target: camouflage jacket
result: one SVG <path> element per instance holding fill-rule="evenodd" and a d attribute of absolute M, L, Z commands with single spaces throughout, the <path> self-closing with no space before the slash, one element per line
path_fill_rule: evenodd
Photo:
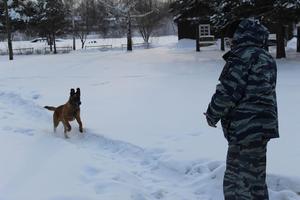
<path fill-rule="evenodd" d="M 225 137 L 229 140 L 246 141 L 264 138 L 268 139 L 279 137 L 278 128 L 278 117 L 277 112 L 276 89 L 277 70 L 276 63 L 272 57 L 263 47 L 267 40 L 268 36 L 268 31 L 264 26 L 251 20 L 243 20 L 239 25 L 233 37 L 233 46 L 231 50 L 222 57 L 227 61 L 219 78 L 220 83 L 217 86 L 216 91 L 212 98 L 207 110 L 207 119 L 210 123 L 215 125 L 220 119 Z"/>

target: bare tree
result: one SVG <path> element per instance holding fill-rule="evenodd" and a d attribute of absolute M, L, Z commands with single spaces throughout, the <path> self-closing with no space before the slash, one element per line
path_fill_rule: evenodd
<path fill-rule="evenodd" d="M 81 42 L 81 48 L 83 49 L 88 35 L 90 31 L 90 23 L 89 6 L 90 1 L 88 0 L 86 1 L 81 1 L 76 11 L 76 15 L 77 14 L 79 19 L 75 25 L 75 29 L 74 31 L 75 33 L 79 38 Z"/>
<path fill-rule="evenodd" d="M 120 22 L 126 21 L 127 29 L 127 51 L 132 51 L 132 31 L 133 21 L 134 21 L 138 18 L 146 17 L 147 16 L 154 12 L 152 10 L 148 12 L 140 11 L 137 10 L 137 6 L 140 0 L 118 0 L 114 1 L 104 0 L 97 0 L 102 2 L 109 11 L 110 15 L 115 17 L 120 20 Z"/>
<path fill-rule="evenodd" d="M 135 0 L 119 0 L 117 3 L 116 10 L 114 11 L 118 14 L 116 15 L 123 16 L 125 19 L 126 17 L 127 27 L 127 51 L 132 51 L 132 18 L 136 16 L 132 16 L 133 12 L 135 11 L 135 7 L 137 3 L 137 1 Z"/>
<path fill-rule="evenodd" d="M 168 7 L 169 7 L 167 3 L 161 2 L 157 0 L 139 0 L 138 5 L 137 3 L 136 10 L 140 13 L 149 13 L 148 15 L 142 16 L 138 18 L 136 18 L 136 21 L 138 29 L 144 40 L 144 42 L 149 43 L 149 39 L 153 33 L 155 29 L 159 26 L 161 21 L 168 15 Z"/>
<path fill-rule="evenodd" d="M 87 36 L 89 32 L 89 30 L 87 26 L 83 24 L 79 24 L 75 26 L 75 30 L 74 31 L 75 33 L 79 38 L 81 42 L 81 47 L 83 50 L 87 37 Z"/>
<path fill-rule="evenodd" d="M 102 33 L 106 32 L 107 27 L 108 23 L 106 19 L 108 15 L 106 8 L 102 1 L 92 0 L 82 0 L 79 4 L 78 8 L 75 10 L 76 20 L 74 23 L 75 29 L 75 34 L 80 38 L 81 44 L 81 48 L 85 48 L 84 47 L 87 37 L 87 35 L 92 32 L 98 32 Z"/>
<path fill-rule="evenodd" d="M 73 50 L 76 50 L 76 40 L 75 23 L 76 18 L 75 13 L 75 11 L 78 6 L 78 0 L 64 0 L 64 2 L 66 6 L 66 7 L 70 12 L 69 11 L 70 15 L 70 19 L 72 22 L 72 29 L 73 45 Z"/>

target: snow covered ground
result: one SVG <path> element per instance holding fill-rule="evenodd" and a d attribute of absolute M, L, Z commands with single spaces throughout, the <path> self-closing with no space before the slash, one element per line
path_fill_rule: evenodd
<path fill-rule="evenodd" d="M 176 37 L 156 38 L 156 44 L 162 45 L 149 49 L 139 49 L 129 53 L 117 50 L 104 52 L 94 51 L 78 51 L 73 53 L 60 55 L 42 55 L 16 56 L 14 62 L 7 61 L 7 56 L 0 56 L 0 200 L 18 200 L 22 199 L 41 200 L 153 200 L 157 199 L 174 200 L 222 200 L 222 183 L 227 145 L 219 125 L 217 129 L 209 128 L 202 114 L 205 110 L 217 83 L 217 79 L 224 63 L 221 58 L 222 54 L 216 47 L 203 48 L 201 53 L 194 52 L 194 44 L 187 41 L 177 45 Z M 296 113 L 300 113 L 299 74 L 300 55 L 290 51 L 287 59 L 278 60 L 278 97 L 281 138 L 270 142 L 268 148 L 268 183 L 271 200 L 300 200 L 300 176 L 299 172 L 300 158 L 300 123 Z M 52 113 L 42 108 L 46 105 L 61 105 L 67 101 L 70 88 L 80 87 L 82 92 L 82 119 L 85 130 L 84 134 L 79 133 L 76 122 L 72 123 L 72 131 L 68 140 L 64 139 L 62 125 L 55 135 L 52 131 Z"/>
<path fill-rule="evenodd" d="M 98 38 L 95 36 L 90 37 L 86 40 L 84 48 L 82 50 L 82 44 L 80 40 L 76 38 L 76 50 L 88 51 L 98 49 L 103 50 L 114 49 L 121 50 L 126 50 L 127 38 Z M 44 54 L 45 48 L 49 48 L 47 42 L 43 41 L 36 42 L 26 41 L 13 41 L 13 49 L 34 48 L 34 54 Z M 176 41 L 178 37 L 174 36 L 165 36 L 163 37 L 154 37 L 150 38 L 149 43 L 152 45 L 162 45 L 167 44 L 171 41 Z M 73 41 L 69 39 L 58 39 L 55 45 L 59 48 L 64 47 L 72 47 Z M 0 55 L 7 54 L 7 42 L 0 42 Z M 133 44 L 141 44 L 144 42 L 142 37 L 132 37 Z M 98 47 L 102 45 L 111 45 L 111 48 L 104 48 Z M 19 53 L 19 50 L 15 50 L 15 53 Z M 141 47 L 135 47 L 140 49 Z M 24 49 L 23 53 L 24 55 Z"/>

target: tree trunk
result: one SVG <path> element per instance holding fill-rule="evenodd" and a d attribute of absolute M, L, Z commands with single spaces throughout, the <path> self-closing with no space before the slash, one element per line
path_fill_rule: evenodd
<path fill-rule="evenodd" d="M 49 37 L 50 53 L 51 52 L 53 51 L 53 45 L 52 47 L 53 43 L 53 39 L 50 33 L 48 37 Z"/>
<path fill-rule="evenodd" d="M 131 27 L 131 18 L 130 13 L 128 13 L 128 17 L 127 21 L 128 25 L 127 40 L 127 51 L 132 51 L 132 42 Z"/>
<path fill-rule="evenodd" d="M 300 52 L 300 26 L 298 26 L 297 29 L 297 52 Z"/>
<path fill-rule="evenodd" d="M 270 49 L 268 43 L 265 47 L 266 51 L 268 51 L 269 53 Z"/>
<path fill-rule="evenodd" d="M 53 40 L 54 50 L 54 54 L 57 54 L 56 44 L 56 40 L 55 33 L 53 33 Z"/>
<path fill-rule="evenodd" d="M 146 48 L 149 48 L 149 42 L 150 36 L 149 33 L 146 37 L 146 42 L 145 40 L 146 44 Z"/>
<path fill-rule="evenodd" d="M 5 13 L 6 21 L 6 29 L 7 33 L 8 47 L 9 56 L 9 60 L 13 60 L 13 50 L 12 45 L 11 30 L 9 15 L 8 11 L 8 7 L 7 0 L 4 0 Z"/>
<path fill-rule="evenodd" d="M 75 28 L 75 22 L 74 15 L 74 11 L 73 10 L 75 9 L 72 8 L 72 22 L 73 36 L 73 50 L 76 50 L 76 43 Z"/>
<path fill-rule="evenodd" d="M 223 32 L 221 34 L 221 48 L 220 46 L 221 51 L 225 51 L 225 40 Z"/>
<path fill-rule="evenodd" d="M 80 35 L 79 33 L 79 37 L 81 42 L 81 47 L 83 50 L 86 41 L 87 35 L 88 34 L 84 32 L 86 31 L 82 31 Z"/>
<path fill-rule="evenodd" d="M 196 52 L 200 52 L 200 40 L 199 36 L 200 38 L 199 31 L 199 25 L 196 25 L 196 36 L 195 34 L 196 42 Z"/>
<path fill-rule="evenodd" d="M 73 36 L 73 50 L 76 50 L 76 42 L 75 33 Z"/>
<path fill-rule="evenodd" d="M 81 44 L 82 44 L 81 48 L 84 49 L 85 42 L 86 40 L 84 35 L 83 38 L 81 40 Z"/>
<path fill-rule="evenodd" d="M 285 37 L 285 28 L 282 24 L 278 24 L 277 35 L 276 33 L 277 47 L 276 58 L 284 58 L 286 57 L 285 46 L 284 35 Z"/>

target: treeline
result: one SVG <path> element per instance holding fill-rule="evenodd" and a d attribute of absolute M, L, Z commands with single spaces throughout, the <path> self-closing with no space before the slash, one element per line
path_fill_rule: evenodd
<path fill-rule="evenodd" d="M 134 30 L 140 33 L 146 43 L 148 43 L 150 37 L 154 32 L 169 15 L 169 4 L 159 0 L 68 0 L 0 0 L 0 32 L 4 37 L 8 39 L 10 59 L 12 59 L 11 34 L 17 31 L 32 37 L 38 36 L 47 38 L 51 51 L 56 52 L 56 47 L 55 38 L 60 35 L 73 35 L 73 38 L 79 38 L 82 44 L 80 48 L 83 48 L 88 34 L 93 33 L 100 34 L 104 37 L 108 36 L 120 36 L 127 35 L 128 41 L 128 50 L 132 50 L 132 41 L 131 43 L 132 31 Z M 73 47 L 75 50 L 75 41 Z"/>
<path fill-rule="evenodd" d="M 300 0 L 183 0 L 171 0 L 167 1 L 157 0 L 0 0 L 0 37 L 7 38 L 8 42 L 9 58 L 13 59 L 12 44 L 12 34 L 18 31 L 32 37 L 46 37 L 51 50 L 56 53 L 55 37 L 62 35 L 72 35 L 74 40 L 79 37 L 81 44 L 81 48 L 83 48 L 88 34 L 93 33 L 100 34 L 104 37 L 109 36 L 127 36 L 127 49 L 132 51 L 132 32 L 137 30 L 147 44 L 150 37 L 154 32 L 171 13 L 175 22 L 183 21 L 187 21 L 193 25 L 198 25 L 204 20 L 212 24 L 215 32 L 222 40 L 222 46 L 224 50 L 224 33 L 227 25 L 236 20 L 247 17 L 257 17 L 265 24 L 276 32 L 277 40 L 277 58 L 285 57 L 285 46 L 286 28 L 300 21 Z M 300 51 L 299 33 L 300 27 L 298 30 L 298 51 Z M 75 41 L 73 47 L 75 50 Z"/>
<path fill-rule="evenodd" d="M 286 57 L 285 52 L 285 41 L 287 29 L 300 21 L 300 0 L 184 0 L 186 1 L 176 0 L 171 3 L 171 11 L 174 16 L 174 20 L 179 21 L 189 21 L 191 25 L 195 24 L 196 25 L 200 23 L 204 20 L 208 20 L 214 27 L 216 33 L 217 33 L 222 39 L 227 25 L 239 19 L 249 17 L 255 17 L 259 19 L 271 30 L 276 33 L 277 39 L 277 58 Z M 300 44 L 299 40 L 300 34 L 300 29 L 298 27 L 298 50 L 300 53 Z"/>

